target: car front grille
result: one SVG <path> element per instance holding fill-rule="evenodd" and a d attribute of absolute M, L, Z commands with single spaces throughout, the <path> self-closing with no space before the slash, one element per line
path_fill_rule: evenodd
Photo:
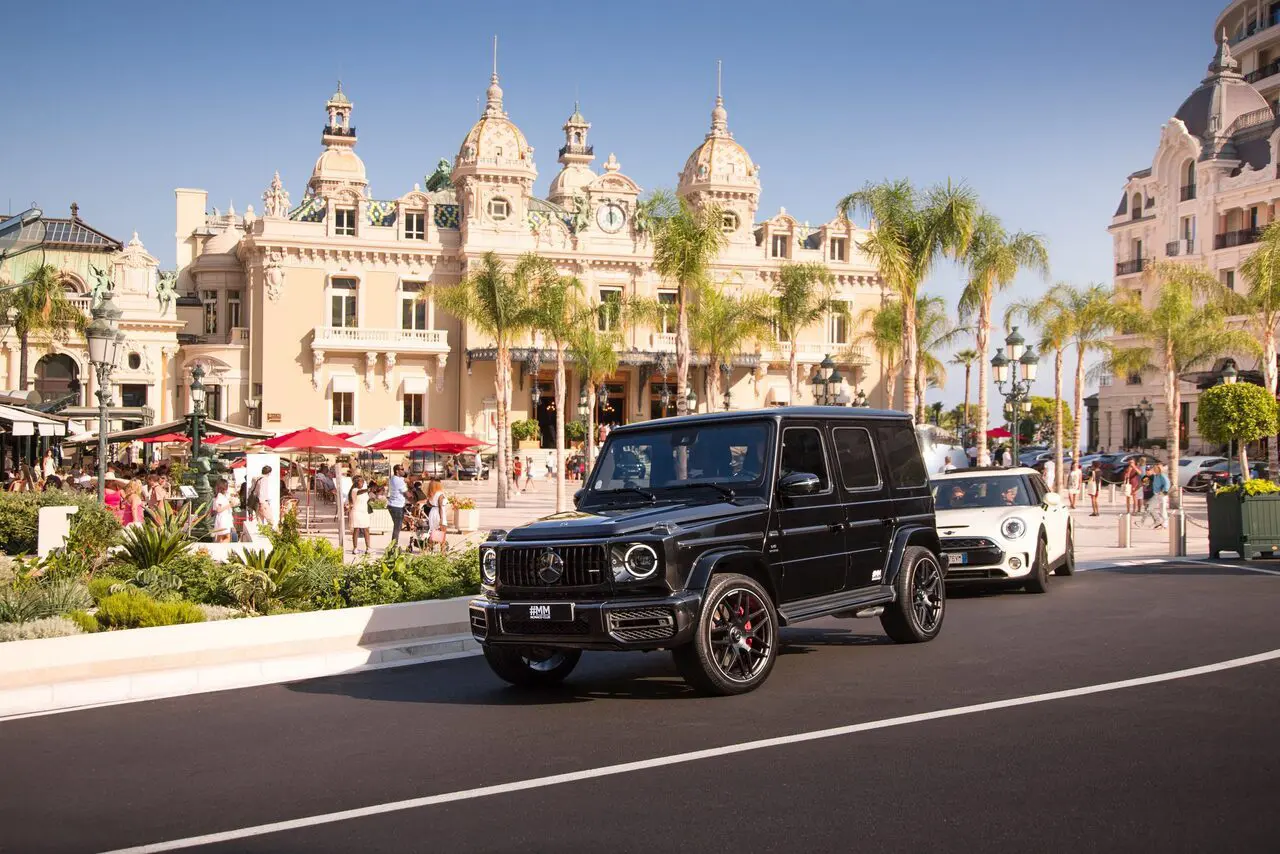
<path fill-rule="evenodd" d="M 983 549 L 996 547 L 994 542 L 987 538 L 973 537 L 942 538 L 942 548 L 946 551 L 959 551 L 975 549 Z"/>
<path fill-rule="evenodd" d="M 584 587 L 603 584 L 608 578 L 609 563 L 605 547 L 601 545 L 571 545 L 553 547 L 543 546 L 502 548 L 498 550 L 498 578 L 500 584 L 515 587 L 540 588 Z M 549 551 L 556 553 L 563 562 L 563 573 L 559 578 L 551 581 L 544 580 L 539 574 L 539 560 L 544 553 Z"/>
<path fill-rule="evenodd" d="M 1004 559 L 1004 553 L 992 539 L 981 537 L 955 537 L 941 539 L 942 550 L 947 553 L 964 553 L 968 560 L 964 563 L 951 559 L 947 575 L 951 578 L 972 577 L 971 573 L 967 572 L 968 568 L 994 565 L 1002 563 Z"/>
<path fill-rule="evenodd" d="M 606 614 L 606 624 L 610 635 L 619 641 L 628 642 L 663 640 L 673 637 L 676 630 L 674 616 L 669 608 L 640 608 L 638 609 L 621 609 L 609 610 Z"/>
<path fill-rule="evenodd" d="M 521 635 L 587 635 L 591 630 L 586 616 L 579 615 L 571 622 L 546 622 L 508 619 L 505 615 L 501 621 L 504 634 Z"/>

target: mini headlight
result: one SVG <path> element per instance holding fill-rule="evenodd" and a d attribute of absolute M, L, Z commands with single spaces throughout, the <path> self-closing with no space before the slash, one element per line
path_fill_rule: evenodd
<path fill-rule="evenodd" d="M 1001 529 L 1003 536 L 1009 539 L 1016 539 L 1022 536 L 1026 531 L 1026 525 L 1024 521 L 1016 517 L 1005 519 L 1002 524 Z"/>
<path fill-rule="evenodd" d="M 496 581 L 497 575 L 497 559 L 496 552 L 492 549 L 484 549 L 481 554 L 481 562 L 482 578 L 485 583 L 492 584 Z"/>
<path fill-rule="evenodd" d="M 656 551 L 650 546 L 646 544 L 635 544 L 626 549 L 623 558 L 624 569 L 633 577 L 637 579 L 642 579 L 650 577 L 658 570 L 658 559 Z"/>

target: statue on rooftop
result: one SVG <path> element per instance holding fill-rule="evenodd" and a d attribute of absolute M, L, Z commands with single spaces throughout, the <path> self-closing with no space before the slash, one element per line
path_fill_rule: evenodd
<path fill-rule="evenodd" d="M 437 192 L 451 187 L 451 167 L 449 162 L 445 157 L 438 160 L 436 171 L 425 179 L 425 189 L 429 192 Z"/>

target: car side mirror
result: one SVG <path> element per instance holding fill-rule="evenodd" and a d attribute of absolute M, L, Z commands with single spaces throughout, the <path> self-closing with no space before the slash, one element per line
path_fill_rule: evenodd
<path fill-rule="evenodd" d="M 782 495 L 792 497 L 810 495 L 818 492 L 821 486 L 819 477 L 815 474 L 802 472 L 793 472 L 784 476 L 779 483 L 779 490 Z"/>
<path fill-rule="evenodd" d="M 579 489 L 574 492 L 573 498 L 573 502 L 575 509 L 579 508 L 582 496 L 585 490 L 583 489 Z"/>
<path fill-rule="evenodd" d="M 1061 497 L 1056 493 L 1046 493 L 1043 500 L 1045 505 L 1048 507 L 1054 507 L 1061 504 Z"/>

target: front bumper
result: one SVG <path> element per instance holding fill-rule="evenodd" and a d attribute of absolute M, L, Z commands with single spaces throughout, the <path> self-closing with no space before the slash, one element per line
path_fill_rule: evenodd
<path fill-rule="evenodd" d="M 943 538 L 942 549 L 949 563 L 946 579 L 948 584 L 995 582 L 1023 579 L 1031 574 L 1030 555 L 1000 538 L 992 537 L 970 538 Z"/>
<path fill-rule="evenodd" d="M 508 620 L 511 605 L 520 600 L 503 601 L 481 597 L 468 603 L 473 638 L 483 644 L 508 645 L 531 645 L 590 650 L 645 650 L 673 648 L 691 642 L 703 598 L 699 592 L 683 591 L 668 597 L 654 598 L 622 598 L 602 600 L 564 599 L 556 602 L 572 602 L 574 615 L 572 622 L 548 623 Z M 550 600 L 538 599 L 536 604 L 548 604 Z"/>

